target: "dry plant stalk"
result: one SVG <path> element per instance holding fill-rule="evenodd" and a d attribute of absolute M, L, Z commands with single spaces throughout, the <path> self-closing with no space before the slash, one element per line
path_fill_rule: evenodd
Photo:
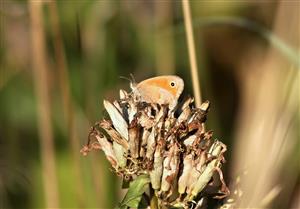
<path fill-rule="evenodd" d="M 91 129 L 88 144 L 82 148 L 81 152 L 85 155 L 92 149 L 102 149 L 116 174 L 124 179 L 128 181 L 134 181 L 139 175 L 144 175 L 149 176 L 151 192 L 158 200 L 159 207 L 187 207 L 205 197 L 222 198 L 228 195 L 229 191 L 223 179 L 220 168 L 224 161 L 223 155 L 226 150 L 226 146 L 220 141 L 212 139 L 212 131 L 205 131 L 203 127 L 209 107 L 209 102 L 207 101 L 201 104 L 200 108 L 195 108 L 193 99 L 189 98 L 184 101 L 183 104 L 171 109 L 166 105 L 162 105 L 142 102 L 132 94 L 130 94 L 123 90 L 120 90 L 120 99 L 113 102 L 104 101 L 104 106 L 109 115 L 110 119 L 103 119 L 96 123 Z M 216 188 L 213 194 L 206 189 Z"/>
<path fill-rule="evenodd" d="M 48 74 L 48 70 L 47 55 L 44 24 L 43 19 L 43 2 L 31 0 L 29 3 L 30 18 L 31 24 L 32 60 L 32 64 L 37 101 L 38 113 L 38 125 L 41 150 L 43 179 L 46 205 L 47 208 L 59 208 L 59 200 L 57 180 L 56 173 L 55 152 L 52 127 L 51 122 L 51 112 L 48 81 L 47 82 Z"/>
<path fill-rule="evenodd" d="M 192 80 L 195 97 L 196 106 L 199 107 L 202 102 L 201 95 L 200 80 L 199 80 L 197 64 L 196 53 L 194 37 L 192 23 L 192 17 L 190 8 L 190 4 L 189 0 L 182 0 L 182 6 L 184 18 L 186 37 L 186 38 L 188 46 L 189 57 L 191 74 L 192 76 Z"/>

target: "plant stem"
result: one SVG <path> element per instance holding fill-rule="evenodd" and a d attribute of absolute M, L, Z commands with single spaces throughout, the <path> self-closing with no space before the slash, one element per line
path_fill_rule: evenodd
<path fill-rule="evenodd" d="M 189 58 L 190 62 L 193 87 L 195 98 L 195 102 L 197 107 L 201 107 L 200 106 L 202 102 L 201 96 L 200 81 L 198 75 L 197 62 L 196 58 L 195 45 L 193 32 L 192 27 L 191 13 L 190 10 L 189 0 L 182 0 L 182 4 L 184 17 L 184 21 L 185 25 L 187 42 L 188 46 Z"/>
<path fill-rule="evenodd" d="M 51 29 L 54 47 L 54 52 L 56 65 L 62 101 L 62 108 L 65 121 L 67 125 L 67 133 L 70 145 L 71 145 L 71 151 L 73 163 L 73 171 L 75 176 L 76 182 L 74 182 L 76 185 L 76 199 L 81 207 L 84 207 L 84 195 L 82 190 L 83 186 L 81 181 L 82 177 L 80 167 L 80 157 L 78 154 L 78 150 L 80 149 L 79 140 L 75 137 L 79 134 L 76 133 L 74 111 L 73 104 L 71 96 L 68 69 L 61 31 L 57 5 L 56 0 L 53 0 L 48 2 L 49 13 L 51 26 Z"/>
<path fill-rule="evenodd" d="M 43 19 L 43 1 L 38 1 L 32 0 L 27 3 L 29 3 L 31 27 L 31 35 L 33 70 L 35 87 L 37 100 L 38 116 L 38 124 L 42 163 L 43 181 L 45 196 L 46 208 L 59 208 L 59 199 L 56 172 L 55 153 L 52 127 L 51 120 L 51 112 L 48 79 L 48 69 L 46 48 L 45 41 L 45 35 Z"/>
<path fill-rule="evenodd" d="M 155 192 L 151 187 L 151 186 L 149 187 L 150 191 L 150 208 L 153 209 L 160 209 L 160 208 L 159 204 L 158 199 Z"/>

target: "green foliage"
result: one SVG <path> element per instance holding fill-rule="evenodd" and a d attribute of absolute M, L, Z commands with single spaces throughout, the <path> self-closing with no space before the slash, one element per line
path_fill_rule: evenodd
<path fill-rule="evenodd" d="M 143 193 L 145 193 L 148 187 L 147 187 L 150 182 L 150 179 L 148 175 L 139 175 L 135 180 L 131 182 L 128 190 L 124 198 L 119 205 L 119 208 L 122 209 L 127 209 L 128 207 L 133 208 L 138 208 L 139 205 L 142 198 Z"/>

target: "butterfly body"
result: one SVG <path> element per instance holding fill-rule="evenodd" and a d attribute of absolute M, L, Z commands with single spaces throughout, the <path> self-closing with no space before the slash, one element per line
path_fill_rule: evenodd
<path fill-rule="evenodd" d="M 134 95 L 138 97 L 143 101 L 150 103 L 167 104 L 171 107 L 172 107 L 176 106 L 177 102 L 178 99 L 182 92 L 184 87 L 184 83 L 182 79 L 180 77 L 172 75 L 168 75 L 170 76 L 159 76 L 147 79 L 137 84 L 133 87 L 133 91 Z"/>

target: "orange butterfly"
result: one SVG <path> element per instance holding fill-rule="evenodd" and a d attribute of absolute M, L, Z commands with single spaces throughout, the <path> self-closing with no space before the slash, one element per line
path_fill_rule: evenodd
<path fill-rule="evenodd" d="M 166 76 L 159 76 L 147 79 L 137 84 L 132 84 L 133 94 L 138 97 L 143 101 L 151 103 L 165 104 L 169 104 L 169 107 L 172 108 L 176 106 L 177 102 L 178 99 L 182 92 L 184 88 L 184 82 L 180 77 L 172 75 L 168 75 Z"/>

